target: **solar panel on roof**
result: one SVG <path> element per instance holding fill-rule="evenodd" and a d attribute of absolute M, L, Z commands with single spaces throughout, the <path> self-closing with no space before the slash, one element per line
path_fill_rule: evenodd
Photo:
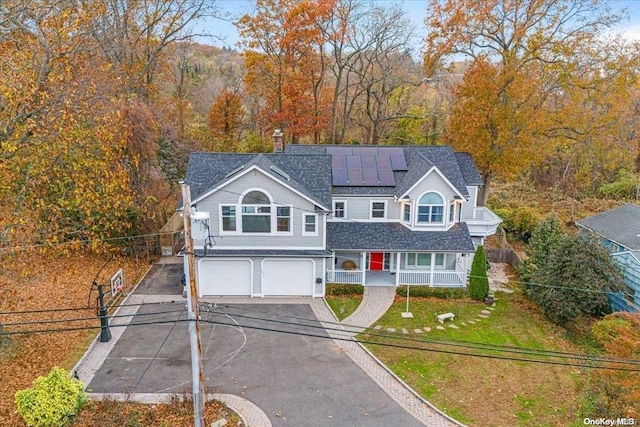
<path fill-rule="evenodd" d="M 332 155 L 332 168 L 345 169 L 347 168 L 347 165 L 346 156 L 342 155 Z"/>
<path fill-rule="evenodd" d="M 362 169 L 365 170 L 374 170 L 374 171 L 378 169 L 375 156 L 363 155 L 361 158 Z"/>
<path fill-rule="evenodd" d="M 333 169 L 332 172 L 332 182 L 334 186 L 347 186 L 348 184 L 347 174 L 347 170 L 345 169 Z"/>
<path fill-rule="evenodd" d="M 363 170 L 363 185 L 368 186 L 375 186 L 379 185 L 378 174 L 379 173 L 375 170 Z"/>
<path fill-rule="evenodd" d="M 392 155 L 390 156 L 392 168 L 395 171 L 403 171 L 408 169 L 407 166 L 406 160 L 404 156 L 404 154 L 400 155 Z"/>
<path fill-rule="evenodd" d="M 355 169 L 362 169 L 361 161 L 361 157 L 360 156 L 350 155 L 351 156 L 346 156 L 347 162 L 347 168 L 348 170 Z"/>
<path fill-rule="evenodd" d="M 395 181 L 393 173 L 393 171 L 389 170 L 378 170 L 379 181 L 379 185 L 382 186 L 395 186 Z"/>
<path fill-rule="evenodd" d="M 377 166 L 378 170 L 392 170 L 390 157 L 388 156 L 382 155 L 378 155 L 376 159 Z"/>
<path fill-rule="evenodd" d="M 404 149 L 401 147 L 380 147 L 380 152 L 388 155 L 391 156 L 395 155 L 400 156 L 404 156 Z"/>
<path fill-rule="evenodd" d="M 348 147 L 327 147 L 326 152 L 331 155 L 351 155 L 352 153 L 352 148 Z"/>
<path fill-rule="evenodd" d="M 355 147 L 353 148 L 352 149 L 352 153 L 355 155 L 370 155 L 374 156 L 378 154 L 378 152 L 377 147 Z"/>
<path fill-rule="evenodd" d="M 356 169 L 349 169 L 347 172 L 348 180 L 348 184 L 351 186 L 358 186 L 363 184 L 363 174 L 362 170 Z"/>

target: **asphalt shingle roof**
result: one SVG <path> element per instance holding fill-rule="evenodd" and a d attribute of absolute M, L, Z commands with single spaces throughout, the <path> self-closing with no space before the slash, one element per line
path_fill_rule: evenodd
<path fill-rule="evenodd" d="M 327 245 L 330 250 L 353 250 L 424 251 L 457 252 L 464 252 L 471 253 L 475 251 L 466 223 L 458 223 L 446 231 L 412 231 L 398 223 L 384 222 L 377 223 L 373 222 L 327 222 Z"/>
<path fill-rule="evenodd" d="M 584 219 L 577 221 L 577 224 L 588 229 L 631 250 L 640 250 L 640 206 L 628 203 L 618 207 Z"/>
<path fill-rule="evenodd" d="M 311 156 L 281 153 L 269 154 L 206 153 L 200 152 L 191 153 L 189 161 L 185 180 L 191 187 L 191 199 L 195 200 L 211 189 L 234 177 L 226 177 L 228 173 L 242 166 L 244 171 L 255 164 L 268 174 L 290 186 L 326 207 L 331 209 L 331 157 L 326 155 Z M 272 169 L 272 165 L 278 168 L 290 176 L 288 180 Z"/>

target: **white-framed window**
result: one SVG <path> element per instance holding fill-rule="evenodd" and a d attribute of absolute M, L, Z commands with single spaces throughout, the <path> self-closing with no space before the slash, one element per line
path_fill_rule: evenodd
<path fill-rule="evenodd" d="M 291 232 L 291 208 L 287 206 L 278 206 L 276 209 L 277 213 L 276 220 L 277 226 L 276 228 L 278 232 Z"/>
<path fill-rule="evenodd" d="M 242 233 L 271 233 L 271 209 L 269 197 L 264 193 L 260 191 L 250 191 L 243 196 L 242 201 Z"/>
<path fill-rule="evenodd" d="M 405 264 L 406 268 L 430 268 L 431 266 L 432 257 L 435 256 L 434 265 L 435 268 L 445 268 L 445 263 L 446 257 L 444 253 L 406 253 Z"/>
<path fill-rule="evenodd" d="M 386 219 L 386 213 L 387 201 L 370 201 L 370 219 Z"/>
<path fill-rule="evenodd" d="M 236 232 L 236 206 L 226 206 L 221 206 L 222 227 L 222 231 L 232 232 Z"/>
<path fill-rule="evenodd" d="M 408 268 L 424 268 L 429 267 L 430 269 L 431 263 L 431 253 L 406 253 L 405 266 Z"/>
<path fill-rule="evenodd" d="M 303 225 L 302 234 L 304 236 L 318 236 L 318 215 L 314 213 L 303 213 L 303 222 L 302 227 Z"/>
<path fill-rule="evenodd" d="M 423 194 L 418 201 L 417 216 L 417 222 L 421 224 L 439 224 L 443 223 L 444 217 L 444 200 L 438 193 L 432 192 L 428 192 Z"/>
<path fill-rule="evenodd" d="M 449 206 L 449 222 L 454 222 L 455 216 L 456 203 L 455 202 L 451 202 Z"/>
<path fill-rule="evenodd" d="M 333 217 L 336 218 L 346 218 L 346 207 L 347 203 L 346 200 L 337 200 L 333 201 Z"/>
<path fill-rule="evenodd" d="M 409 204 L 403 204 L 403 221 L 409 223 L 411 220 L 411 205 Z"/>
<path fill-rule="evenodd" d="M 223 234 L 227 233 L 287 235 L 291 235 L 292 231 L 292 206 L 282 205 L 276 205 L 268 194 L 258 189 L 250 189 L 240 197 L 237 204 L 220 205 L 220 230 Z"/>

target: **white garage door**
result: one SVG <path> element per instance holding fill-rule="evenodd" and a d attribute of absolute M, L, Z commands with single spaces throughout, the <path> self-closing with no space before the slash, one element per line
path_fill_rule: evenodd
<path fill-rule="evenodd" d="M 252 264 L 250 260 L 227 259 L 202 259 L 199 263 L 199 284 L 202 295 L 218 296 L 221 295 L 251 295 L 252 273 Z"/>
<path fill-rule="evenodd" d="M 278 295 L 295 296 L 312 296 L 314 283 L 314 262 L 311 260 L 264 260 L 262 268 L 263 292 L 265 296 L 274 296 Z"/>

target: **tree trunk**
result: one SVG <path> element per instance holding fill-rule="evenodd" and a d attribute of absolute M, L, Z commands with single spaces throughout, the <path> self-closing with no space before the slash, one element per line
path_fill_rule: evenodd
<path fill-rule="evenodd" d="M 482 174 L 484 186 L 479 188 L 478 195 L 477 206 L 486 206 L 489 194 L 490 194 L 490 186 L 492 179 L 492 173 L 486 172 Z"/>

